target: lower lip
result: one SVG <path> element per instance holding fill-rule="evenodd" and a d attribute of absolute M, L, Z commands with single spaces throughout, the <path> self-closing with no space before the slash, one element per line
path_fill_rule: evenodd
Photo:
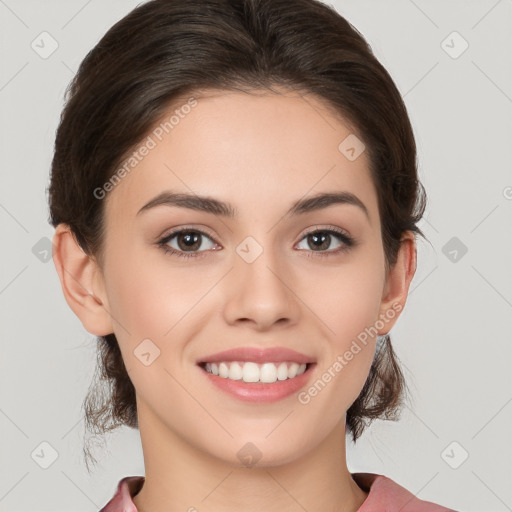
<path fill-rule="evenodd" d="M 310 363 L 305 372 L 300 375 L 293 378 L 281 381 L 279 380 L 273 383 L 263 383 L 259 382 L 253 383 L 247 383 L 242 380 L 234 380 L 209 373 L 201 367 L 198 368 L 209 380 L 213 384 L 223 391 L 233 396 L 238 399 L 248 402 L 266 403 L 273 402 L 283 399 L 297 392 L 306 385 L 313 372 L 312 371 L 317 363 Z"/>

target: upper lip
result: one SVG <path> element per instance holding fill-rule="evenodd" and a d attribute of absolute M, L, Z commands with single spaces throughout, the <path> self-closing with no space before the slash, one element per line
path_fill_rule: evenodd
<path fill-rule="evenodd" d="M 220 352 L 206 356 L 198 360 L 197 364 L 209 362 L 209 363 L 227 361 L 249 361 L 258 363 L 273 362 L 283 362 L 290 361 L 300 363 L 311 363 L 315 362 L 315 358 L 284 347 L 261 348 L 243 347 L 237 348 Z"/>

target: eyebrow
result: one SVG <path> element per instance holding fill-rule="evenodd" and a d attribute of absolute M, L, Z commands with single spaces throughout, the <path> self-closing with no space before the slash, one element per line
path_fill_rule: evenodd
<path fill-rule="evenodd" d="M 137 212 L 137 215 L 156 207 L 161 206 L 171 206 L 185 208 L 204 212 L 222 216 L 227 218 L 234 219 L 238 216 L 238 210 L 229 203 L 220 201 L 211 197 L 165 191 L 152 199 Z M 303 214 L 322 209 L 337 204 L 348 204 L 360 208 L 365 214 L 370 221 L 369 213 L 363 202 L 355 195 L 346 191 L 322 193 L 296 201 L 286 213 L 284 217 Z"/>

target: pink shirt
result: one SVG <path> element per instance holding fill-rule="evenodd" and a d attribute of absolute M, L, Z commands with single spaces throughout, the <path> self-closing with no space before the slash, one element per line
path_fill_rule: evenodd
<path fill-rule="evenodd" d="M 452 509 L 446 508 L 431 502 L 421 500 L 386 476 L 372 473 L 352 473 L 352 477 L 363 490 L 369 493 L 366 499 L 357 512 L 457 512 Z M 116 492 L 112 498 L 99 512 L 138 512 L 132 499 L 141 489 L 145 479 L 141 476 L 128 476 L 119 481 Z"/>

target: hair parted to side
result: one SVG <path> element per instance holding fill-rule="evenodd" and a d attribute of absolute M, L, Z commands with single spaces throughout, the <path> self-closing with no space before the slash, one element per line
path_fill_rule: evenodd
<path fill-rule="evenodd" d="M 333 8 L 316 0 L 152 0 L 140 5 L 113 26 L 86 56 L 66 92 L 66 101 L 56 136 L 49 189 L 50 221 L 54 227 L 61 223 L 68 224 L 76 240 L 87 254 L 101 262 L 104 230 L 103 218 L 105 202 L 95 197 L 94 190 L 106 183 L 126 157 L 168 111 L 177 98 L 187 95 L 199 97 L 202 90 L 241 90 L 246 92 L 278 86 L 316 96 L 342 117 L 365 143 L 377 192 L 387 269 L 395 263 L 402 236 L 408 230 L 423 236 L 417 225 L 424 212 L 426 196 L 417 174 L 416 145 L 407 111 L 398 89 L 361 34 Z M 99 435 L 123 425 L 138 429 L 135 390 L 126 370 L 115 334 L 98 338 L 98 372 L 83 404 L 87 428 Z M 387 334 L 380 339 L 367 380 L 359 396 L 347 411 L 347 429 L 355 442 L 369 422 L 377 418 L 396 419 L 405 395 L 406 383 Z M 84 448 L 85 457 L 93 458 L 88 449 Z"/>

